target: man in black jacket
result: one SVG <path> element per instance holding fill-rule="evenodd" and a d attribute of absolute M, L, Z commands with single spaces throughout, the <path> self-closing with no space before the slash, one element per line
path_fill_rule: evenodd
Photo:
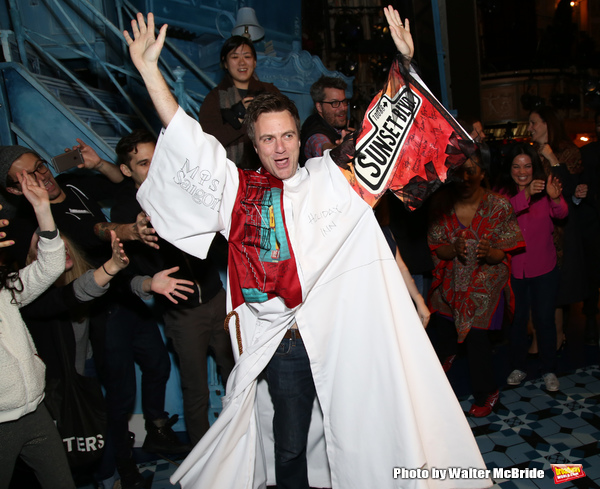
<path fill-rule="evenodd" d="M 209 348 L 213 351 L 224 385 L 234 365 L 230 339 L 223 327 L 226 314 L 225 294 L 216 264 L 210 257 L 205 260 L 198 259 L 179 250 L 169 243 L 159 238 L 157 250 L 140 243 L 128 243 L 128 253 L 132 261 L 132 268 L 135 274 L 151 275 L 163 269 L 179 268 L 171 275 L 192 281 L 196 284 L 195 291 L 184 300 L 175 296 L 171 302 L 165 299 L 161 303 L 166 336 L 171 340 L 179 358 L 185 421 L 191 443 L 195 445 L 209 428 L 208 414 L 209 398 L 207 363 L 207 356 Z M 134 221 L 141 208 L 135 197 L 139 187 L 146 178 L 156 144 L 155 138 L 145 130 L 136 130 L 121 139 L 116 148 L 118 163 L 123 174 L 135 183 L 121 197 L 111 211 L 111 222 L 125 223 Z"/>

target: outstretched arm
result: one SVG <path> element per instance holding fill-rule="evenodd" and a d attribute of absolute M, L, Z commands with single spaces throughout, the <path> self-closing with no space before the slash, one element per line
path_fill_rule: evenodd
<path fill-rule="evenodd" d="M 153 248 L 159 249 L 159 245 L 157 244 L 158 238 L 154 229 L 149 225 L 150 219 L 144 212 L 140 212 L 136 218 L 136 222 L 122 224 L 111 222 L 105 222 L 97 223 L 94 227 L 94 232 L 101 240 L 106 241 L 111 240 L 111 232 L 114 231 L 117 238 L 122 241 L 140 241 Z"/>
<path fill-rule="evenodd" d="M 384 8 L 384 13 L 388 22 L 392 38 L 399 52 L 403 55 L 404 61 L 404 66 L 408 69 L 414 54 L 414 46 L 412 37 L 410 31 L 410 26 L 408 17 L 403 24 L 399 14 L 390 4 L 389 6 Z"/>
<path fill-rule="evenodd" d="M 167 127 L 178 109 L 178 105 L 158 67 L 158 61 L 166 36 L 167 24 L 161 27 L 158 37 L 155 37 L 155 27 L 153 13 L 148 13 L 148 24 L 146 25 L 142 13 L 137 13 L 137 19 L 131 21 L 133 40 L 128 32 L 124 30 L 124 36 L 129 48 L 131 59 L 141 75 L 163 125 Z"/>
<path fill-rule="evenodd" d="M 152 292 L 164 295 L 168 299 L 175 304 L 178 304 L 177 297 L 181 300 L 187 300 L 187 296 L 183 293 L 193 293 L 195 290 L 190 287 L 194 286 L 194 282 L 188 280 L 171 277 L 170 275 L 178 271 L 180 267 L 172 267 L 174 268 L 164 270 L 157 273 L 151 278 L 145 279 L 142 285 L 143 291 L 147 293 Z"/>
<path fill-rule="evenodd" d="M 110 231 L 112 254 L 111 258 L 100 267 L 93 272 L 96 284 L 102 287 L 109 283 L 112 278 L 129 264 L 129 259 L 125 252 L 122 244 L 114 231 Z"/>

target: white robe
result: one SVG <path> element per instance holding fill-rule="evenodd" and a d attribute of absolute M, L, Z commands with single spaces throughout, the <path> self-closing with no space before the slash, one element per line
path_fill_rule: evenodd
<path fill-rule="evenodd" d="M 324 157 L 311 160 L 284 184 L 283 198 L 286 223 L 301 285 L 303 303 L 292 311 L 278 298 L 239 306 L 243 350 L 229 379 L 222 414 L 170 479 L 186 488 L 251 489 L 274 483 L 271 414 L 272 408 L 263 380 L 257 381 L 292 321 L 297 322 L 309 357 L 317 394 L 309 439 L 309 478 L 311 486 L 345 489 L 490 487 L 490 479 L 411 479 L 393 478 L 394 468 L 486 468 L 466 420 L 420 322 L 401 275 L 373 213 L 350 186 L 327 152 Z M 159 235 L 191 254 L 204 258 L 215 231 L 229 235 L 231 214 L 239 182 L 238 170 L 214 138 L 203 133 L 199 125 L 180 109 L 159 140 L 147 179 L 136 195 Z M 235 351 L 238 344 L 233 320 L 229 327 Z"/>

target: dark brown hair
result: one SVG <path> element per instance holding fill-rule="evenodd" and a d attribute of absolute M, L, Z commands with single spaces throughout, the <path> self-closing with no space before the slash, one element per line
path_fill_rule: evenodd
<path fill-rule="evenodd" d="M 131 169 L 130 164 L 132 158 L 131 153 L 137 153 L 137 145 L 145 143 L 151 143 L 156 144 L 157 141 L 155 136 L 146 129 L 135 129 L 129 134 L 120 139 L 116 146 L 115 151 L 117 155 L 117 165 L 123 164 Z"/>
<path fill-rule="evenodd" d="M 298 111 L 293 101 L 283 94 L 279 93 L 268 92 L 259 95 L 254 98 L 247 110 L 244 122 L 246 126 L 248 138 L 255 144 L 255 135 L 254 126 L 260 115 L 267 113 L 274 113 L 287 111 L 291 114 L 295 121 L 298 137 L 300 134 L 300 120 Z"/>
<path fill-rule="evenodd" d="M 572 142 L 567 135 L 564 125 L 553 108 L 548 106 L 543 106 L 535 109 L 530 112 L 530 115 L 534 113 L 538 114 L 542 121 L 546 123 L 547 127 L 548 142 L 554 153 L 560 151 L 560 146 L 563 141 Z"/>

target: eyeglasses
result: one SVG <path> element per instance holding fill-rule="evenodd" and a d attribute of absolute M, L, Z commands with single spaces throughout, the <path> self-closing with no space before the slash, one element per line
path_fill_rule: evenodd
<path fill-rule="evenodd" d="M 325 104 L 329 104 L 333 107 L 331 108 L 337 108 L 342 104 L 346 107 L 348 106 L 350 102 L 348 99 L 345 99 L 341 101 L 336 100 L 330 101 L 323 101 L 320 103 Z"/>
<path fill-rule="evenodd" d="M 46 162 L 42 160 L 36 165 L 35 169 L 31 172 L 27 172 L 27 173 L 35 178 L 35 173 L 38 173 L 40 176 L 44 175 L 48 173 L 49 169 Z M 15 187 L 20 184 L 18 182 L 12 181 L 9 186 Z"/>
<path fill-rule="evenodd" d="M 49 170 L 49 169 L 46 162 L 42 160 L 35 168 L 32 172 L 28 172 L 29 175 L 34 176 L 36 172 L 37 173 L 41 176 L 41 175 L 45 175 Z"/>

